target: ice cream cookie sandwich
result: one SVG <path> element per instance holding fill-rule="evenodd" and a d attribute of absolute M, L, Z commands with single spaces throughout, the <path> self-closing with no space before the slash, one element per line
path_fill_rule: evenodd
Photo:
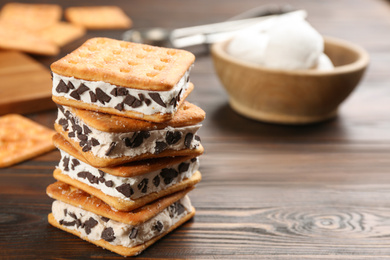
<path fill-rule="evenodd" d="M 188 220 L 195 214 L 195 210 L 186 194 L 190 189 L 185 190 L 160 199 L 139 209 L 129 212 L 116 211 L 102 201 L 91 195 L 69 185 L 61 182 L 57 182 L 48 186 L 47 193 L 50 197 L 56 199 L 52 205 L 52 212 L 48 217 L 49 223 L 53 226 L 75 235 L 89 242 L 124 256 L 132 256 L 140 253 L 159 239 L 184 223 Z"/>
<path fill-rule="evenodd" d="M 201 126 L 200 122 L 205 118 L 205 114 L 203 110 L 192 104 L 185 102 L 179 109 L 174 118 L 166 123 L 156 123 L 122 117 L 59 105 L 58 115 L 55 125 L 55 129 L 59 133 L 77 149 L 88 162 L 91 165 L 95 167 L 102 167 L 113 166 L 133 161 L 153 158 L 177 156 L 184 156 L 199 155 L 203 153 L 203 149 L 197 131 Z"/>
<path fill-rule="evenodd" d="M 181 103 L 194 87 L 189 81 L 190 70 L 195 59 L 194 55 L 187 51 L 157 47 L 105 38 L 94 38 L 87 41 L 79 48 L 51 65 L 51 69 L 53 73 L 53 99 L 56 103 L 88 110 L 98 111 L 111 114 L 155 122 L 164 122 L 172 119 Z"/>
<path fill-rule="evenodd" d="M 134 162 L 110 168 L 96 168 L 89 165 L 79 152 L 59 135 L 56 135 L 53 139 L 55 144 L 61 153 L 61 159 L 54 173 L 56 179 L 83 190 L 99 198 L 112 207 L 118 210 L 127 211 L 137 208 L 159 198 L 187 188 L 193 186 L 201 180 L 201 175 L 198 171 L 199 165 L 199 161 L 197 157 L 178 157 L 160 158 Z"/>

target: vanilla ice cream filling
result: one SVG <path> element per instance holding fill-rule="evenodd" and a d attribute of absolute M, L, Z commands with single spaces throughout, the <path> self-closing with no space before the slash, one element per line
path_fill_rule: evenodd
<path fill-rule="evenodd" d="M 129 156 L 133 157 L 139 155 L 147 153 L 158 154 L 167 149 L 172 150 L 195 149 L 200 146 L 200 137 L 195 135 L 201 126 L 200 124 L 189 126 L 174 128 L 169 126 L 163 129 L 157 130 L 130 132 L 121 133 L 103 132 L 85 124 L 77 117 L 72 114 L 66 106 L 62 106 L 58 111 L 56 123 L 62 126 L 64 131 L 68 131 L 68 137 L 77 142 L 84 152 L 91 151 L 95 156 L 105 158 L 116 158 L 124 156 Z"/>
<path fill-rule="evenodd" d="M 133 247 L 144 243 L 161 234 L 166 232 L 182 218 L 192 211 L 192 205 L 187 195 L 165 209 L 154 217 L 143 223 L 136 225 L 125 224 L 114 220 L 103 217 L 78 207 L 73 206 L 57 200 L 52 203 L 52 212 L 55 219 L 59 224 L 64 226 L 69 229 L 76 230 L 81 233 L 81 238 L 87 238 L 92 241 L 102 239 L 113 245 L 128 247 Z"/>
<path fill-rule="evenodd" d="M 89 104 L 95 104 L 102 107 L 113 108 L 122 111 L 133 111 L 142 113 L 148 115 L 159 113 L 164 114 L 170 114 L 176 112 L 178 103 L 183 97 L 189 86 L 189 76 L 191 68 L 189 68 L 178 82 L 174 86 L 170 91 L 152 91 L 129 88 L 114 85 L 101 81 L 89 81 L 72 77 L 68 77 L 53 73 L 53 83 L 52 96 L 63 97 L 72 100 L 82 101 Z"/>
<path fill-rule="evenodd" d="M 61 159 L 57 168 L 61 170 L 62 173 L 76 180 L 98 189 L 105 194 L 128 201 L 132 201 L 152 193 L 154 192 L 158 192 L 191 177 L 199 168 L 199 161 L 197 157 L 171 166 L 138 176 L 130 177 L 120 177 L 109 174 L 102 171 L 89 165 L 60 150 L 61 154 Z"/>

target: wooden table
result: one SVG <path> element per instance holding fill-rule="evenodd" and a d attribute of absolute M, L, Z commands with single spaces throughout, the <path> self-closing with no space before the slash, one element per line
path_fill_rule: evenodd
<path fill-rule="evenodd" d="M 296 127 L 267 124 L 246 119 L 233 112 L 227 102 L 228 98 L 214 72 L 210 55 L 198 55 L 191 77 L 196 87 L 188 99 L 203 108 L 207 116 L 200 133 L 206 152 L 201 159 L 202 181 L 190 195 L 197 210 L 195 218 L 145 251 L 137 258 L 181 258 L 256 259 L 263 258 L 292 259 L 312 258 L 333 259 L 390 258 L 390 4 L 383 0 L 345 0 L 317 1 L 289 1 L 295 8 L 305 8 L 309 13 L 309 20 L 322 34 L 337 37 L 357 43 L 367 49 L 371 57 L 371 64 L 361 84 L 343 105 L 336 119 L 320 124 Z M 49 225 L 46 219 L 52 200 L 45 195 L 45 187 L 54 181 L 51 175 L 60 157 L 58 150 L 0 171 L 0 259 L 45 259 L 122 258 L 115 254 L 97 247 Z M 180 27 L 222 21 L 237 13 L 258 5 L 277 1 L 234 0 L 228 1 L 123 1 L 109 1 L 120 6 L 132 17 L 135 27 Z M 58 57 L 34 57 L 46 66 L 74 49 L 90 36 L 120 37 L 123 31 L 93 31 L 83 38 L 65 47 Z M 57 113 L 53 110 L 27 116 L 40 123 L 52 127 Z M 81 5 L 106 4 L 106 1 L 72 1 L 60 2 L 63 7 Z"/>

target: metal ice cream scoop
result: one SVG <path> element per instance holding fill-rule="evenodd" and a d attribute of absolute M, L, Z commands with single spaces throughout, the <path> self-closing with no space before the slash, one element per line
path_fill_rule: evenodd
<path fill-rule="evenodd" d="M 224 22 L 190 27 L 175 29 L 171 30 L 157 27 L 155 28 L 134 29 L 126 31 L 123 35 L 123 40 L 139 43 L 143 43 L 151 45 L 178 48 L 183 48 L 196 45 L 205 44 L 209 44 L 227 39 L 231 37 L 239 30 L 255 24 L 272 16 L 294 11 L 290 6 L 280 6 L 268 5 L 254 8 L 235 16 Z"/>

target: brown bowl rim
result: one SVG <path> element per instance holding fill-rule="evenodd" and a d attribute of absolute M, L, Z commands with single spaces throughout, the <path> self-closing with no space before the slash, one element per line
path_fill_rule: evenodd
<path fill-rule="evenodd" d="M 211 51 L 214 55 L 218 56 L 231 63 L 235 63 L 242 66 L 246 67 L 249 69 L 260 70 L 269 72 L 274 73 L 280 73 L 292 75 L 308 75 L 317 76 L 335 75 L 347 73 L 360 70 L 366 68 L 369 63 L 369 56 L 368 52 L 358 45 L 345 40 L 339 39 L 334 37 L 324 36 L 324 41 L 331 44 L 341 46 L 357 53 L 358 54 L 358 58 L 355 62 L 340 66 L 335 67 L 333 70 L 317 71 L 319 70 L 286 70 L 269 68 L 241 60 L 230 55 L 225 51 L 225 47 L 231 40 L 229 40 L 212 44 Z"/>

